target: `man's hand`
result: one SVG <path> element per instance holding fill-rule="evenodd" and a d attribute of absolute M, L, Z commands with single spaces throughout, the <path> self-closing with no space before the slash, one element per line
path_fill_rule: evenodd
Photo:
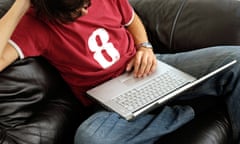
<path fill-rule="evenodd" d="M 126 68 L 126 71 L 131 71 L 133 68 L 134 76 L 138 78 L 147 76 L 148 75 L 155 71 L 156 67 L 156 58 L 152 49 L 147 48 L 143 47 L 139 47 L 141 48 L 138 48 L 137 52 L 133 59 L 129 62 Z"/>

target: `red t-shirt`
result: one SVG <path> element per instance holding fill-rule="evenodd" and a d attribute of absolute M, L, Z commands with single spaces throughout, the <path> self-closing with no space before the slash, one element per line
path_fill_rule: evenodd
<path fill-rule="evenodd" d="M 85 94 L 86 90 L 95 86 L 122 73 L 125 69 L 127 62 L 134 56 L 136 52 L 133 39 L 130 33 L 124 27 L 132 22 L 134 15 L 133 9 L 127 0 L 92 0 L 91 5 L 88 9 L 88 14 L 79 18 L 74 22 L 69 24 L 57 25 L 42 21 L 34 16 L 32 9 L 22 18 L 11 38 L 11 39 L 20 49 L 24 57 L 36 56 L 40 55 L 44 57 L 59 70 L 63 78 L 70 86 L 75 94 L 84 105 L 91 104 Z"/>

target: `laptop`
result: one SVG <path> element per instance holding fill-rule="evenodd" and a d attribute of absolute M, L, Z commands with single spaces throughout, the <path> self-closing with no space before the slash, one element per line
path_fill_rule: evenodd
<path fill-rule="evenodd" d="M 97 86 L 87 91 L 88 95 L 97 101 L 106 108 L 117 113 L 128 121 L 133 119 L 140 115 L 150 111 L 159 106 L 162 105 L 179 94 L 209 78 L 231 66 L 238 61 L 234 60 L 224 65 L 212 72 L 200 78 L 197 78 L 161 61 L 157 60 L 157 68 L 155 72 L 148 76 L 143 78 L 135 78 L 132 73 L 125 73 L 119 76 Z"/>

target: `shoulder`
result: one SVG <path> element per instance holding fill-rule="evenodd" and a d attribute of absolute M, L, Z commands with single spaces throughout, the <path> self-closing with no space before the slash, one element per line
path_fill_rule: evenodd
<path fill-rule="evenodd" d="M 41 51 L 46 48 L 49 44 L 51 35 L 51 32 L 48 25 L 42 20 L 37 17 L 36 16 L 30 9 L 22 18 L 15 29 L 11 37 L 11 40 L 15 43 L 24 51 L 25 55 L 30 55 L 30 52 L 34 52 L 37 53 Z"/>
<path fill-rule="evenodd" d="M 37 27 L 35 26 L 40 27 L 44 27 L 42 28 L 46 27 L 46 23 L 41 19 L 37 17 L 39 16 L 37 16 L 32 8 L 30 8 L 28 12 L 25 14 L 20 22 L 21 25 L 21 23 L 27 25 L 28 25 L 32 27 Z"/>
<path fill-rule="evenodd" d="M 49 31 L 48 25 L 42 20 L 36 16 L 32 9 L 30 9 L 22 18 L 18 24 L 15 30 L 14 34 L 17 35 L 23 35 L 27 36 L 27 35 L 35 37 L 44 35 L 48 35 Z"/>

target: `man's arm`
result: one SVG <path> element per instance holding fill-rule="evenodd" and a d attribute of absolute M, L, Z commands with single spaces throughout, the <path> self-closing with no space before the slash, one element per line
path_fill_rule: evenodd
<path fill-rule="evenodd" d="M 30 0 L 16 0 L 12 6 L 8 11 L 0 20 L 0 71 L 1 71 L 10 64 L 18 58 L 17 52 L 16 51 L 9 43 L 8 45 L 8 41 L 10 37 L 21 18 L 28 9 L 30 6 Z"/>
<path fill-rule="evenodd" d="M 144 42 L 148 42 L 148 39 L 147 34 L 145 28 L 140 19 L 137 15 L 138 14 L 134 13 L 134 18 L 131 24 L 127 27 L 128 31 L 132 34 L 135 44 L 137 48 L 137 52 L 135 57 L 131 60 L 127 66 L 127 71 L 130 71 L 134 66 L 134 73 L 136 77 L 143 77 L 148 75 L 155 71 L 156 67 L 156 58 L 154 54 L 152 49 L 146 48 L 142 46 L 139 45 Z"/>
<path fill-rule="evenodd" d="M 148 41 L 148 39 L 144 25 L 143 26 L 142 22 L 139 17 L 135 12 L 134 14 L 134 18 L 132 22 L 127 28 L 128 30 L 132 35 L 134 39 L 136 45 L 140 44 L 140 43 Z"/>
<path fill-rule="evenodd" d="M 2 55 L 0 59 L 0 72 L 3 70 L 12 63 L 19 57 L 18 53 L 15 48 L 11 45 L 7 43 L 5 47 L 2 52 Z"/>

